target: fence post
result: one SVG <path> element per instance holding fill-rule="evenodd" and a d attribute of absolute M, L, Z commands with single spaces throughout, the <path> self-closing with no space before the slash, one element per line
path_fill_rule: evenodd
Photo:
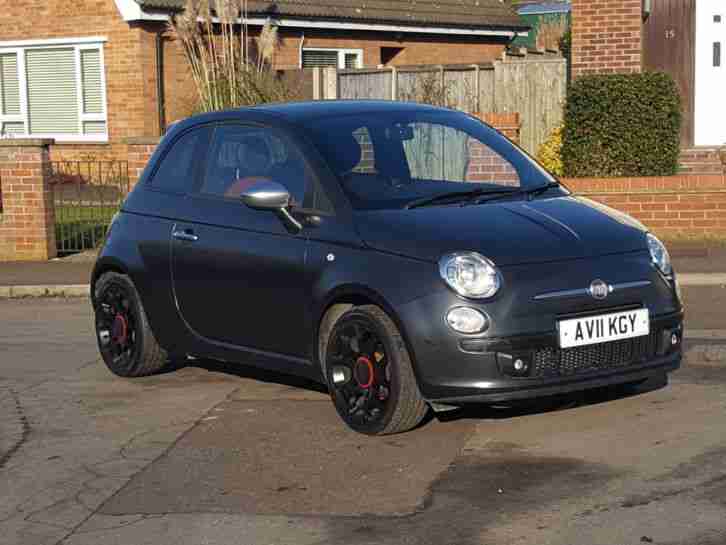
<path fill-rule="evenodd" d="M 474 112 L 481 112 L 481 104 L 480 95 L 481 91 L 480 78 L 480 67 L 477 63 L 473 65 L 474 71 L 475 85 L 475 97 Z"/>
<path fill-rule="evenodd" d="M 396 101 L 398 98 L 398 73 L 396 67 L 391 67 L 391 100 Z"/>
<path fill-rule="evenodd" d="M 312 70 L 313 94 L 313 100 L 320 100 L 324 98 L 323 91 L 323 75 L 320 67 L 313 67 Z"/>
<path fill-rule="evenodd" d="M 2 216 L 0 216 L 0 261 L 20 261 L 47 260 L 56 256 L 55 221 L 50 173 L 49 146 L 54 143 L 54 139 L 0 139 L 0 182 L 2 186 Z"/>
<path fill-rule="evenodd" d="M 337 68 L 333 67 L 324 67 L 324 78 L 325 82 L 324 89 L 324 99 L 338 99 L 338 72 Z"/>

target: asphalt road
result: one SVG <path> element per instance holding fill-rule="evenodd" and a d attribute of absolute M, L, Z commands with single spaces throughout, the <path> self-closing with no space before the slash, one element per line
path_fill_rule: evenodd
<path fill-rule="evenodd" d="M 0 301 L 0 544 L 192 544 L 368 544 L 507 545 L 511 544 L 582 545 L 724 545 L 726 535 L 726 289 L 709 287 L 684 289 L 688 312 L 687 362 L 668 385 L 648 384 L 635 396 L 617 390 L 599 391 L 514 409 L 478 407 L 433 420 L 411 433 L 384 438 L 367 438 L 344 429 L 321 387 L 297 379 L 208 362 L 159 376 L 130 381 L 111 376 L 97 359 L 87 300 L 37 299 Z"/>

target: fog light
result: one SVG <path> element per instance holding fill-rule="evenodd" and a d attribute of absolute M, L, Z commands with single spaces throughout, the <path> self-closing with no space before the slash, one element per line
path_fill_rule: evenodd
<path fill-rule="evenodd" d="M 517 355 L 502 353 L 497 353 L 497 362 L 503 374 L 512 377 L 519 378 L 528 377 L 530 370 L 529 358 L 523 354 Z"/>
<path fill-rule="evenodd" d="M 485 315 L 478 310 L 468 307 L 458 307 L 451 310 L 447 313 L 446 320 L 450 327 L 459 333 L 470 334 L 480 333 L 488 328 L 488 321 Z"/>
<path fill-rule="evenodd" d="M 675 333 L 674 332 L 671 336 L 671 344 L 672 346 L 676 346 L 678 344 L 679 340 L 678 335 Z"/>

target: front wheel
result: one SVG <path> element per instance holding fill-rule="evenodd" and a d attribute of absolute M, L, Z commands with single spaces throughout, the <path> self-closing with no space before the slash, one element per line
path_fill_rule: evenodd
<path fill-rule="evenodd" d="M 336 410 L 347 425 L 356 431 L 371 435 L 383 435 L 404 432 L 416 427 L 428 413 L 428 407 L 419 390 L 414 374 L 410 356 L 398 329 L 389 316 L 379 307 L 368 305 L 354 308 L 345 313 L 335 322 L 325 345 L 324 361 L 326 378 Z"/>
<path fill-rule="evenodd" d="M 99 349 L 106 365 L 114 374 L 125 377 L 138 377 L 158 373 L 169 363 L 168 354 L 158 343 L 150 327 L 140 298 L 132 281 L 128 276 L 114 272 L 106 272 L 98 279 L 94 287 L 95 315 L 95 327 Z"/>

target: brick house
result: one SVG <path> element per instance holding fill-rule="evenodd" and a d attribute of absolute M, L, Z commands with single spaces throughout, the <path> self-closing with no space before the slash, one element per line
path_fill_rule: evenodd
<path fill-rule="evenodd" d="M 723 90 L 726 86 L 726 2 L 722 0 L 572 0 L 572 19 L 573 29 L 572 62 L 573 76 L 592 73 L 625 73 L 646 70 L 659 70 L 670 74 L 679 85 L 683 106 L 682 145 L 684 149 L 721 147 L 726 144 L 726 103 L 723 99 Z M 716 162 L 715 155 L 711 153 L 711 160 Z"/>
<path fill-rule="evenodd" d="M 169 17 L 183 9 L 184 0 L 18 0 L 4 0 L 0 34 L 0 136 L 6 138 L 27 136 L 55 138 L 57 145 L 51 148 L 51 158 L 105 157 L 122 156 L 126 151 L 123 143 L 128 137 L 159 136 L 168 122 L 189 115 L 196 97 L 181 49 L 166 33 Z M 252 38 L 268 19 L 278 26 L 280 42 L 274 65 L 279 69 L 334 65 L 341 67 L 489 62 L 500 55 L 508 43 L 528 29 L 508 4 L 497 0 L 480 0 L 443 6 L 431 0 L 412 3 L 397 0 L 365 7 L 352 1 L 308 0 L 271 3 L 249 0 L 247 20 Z"/>

